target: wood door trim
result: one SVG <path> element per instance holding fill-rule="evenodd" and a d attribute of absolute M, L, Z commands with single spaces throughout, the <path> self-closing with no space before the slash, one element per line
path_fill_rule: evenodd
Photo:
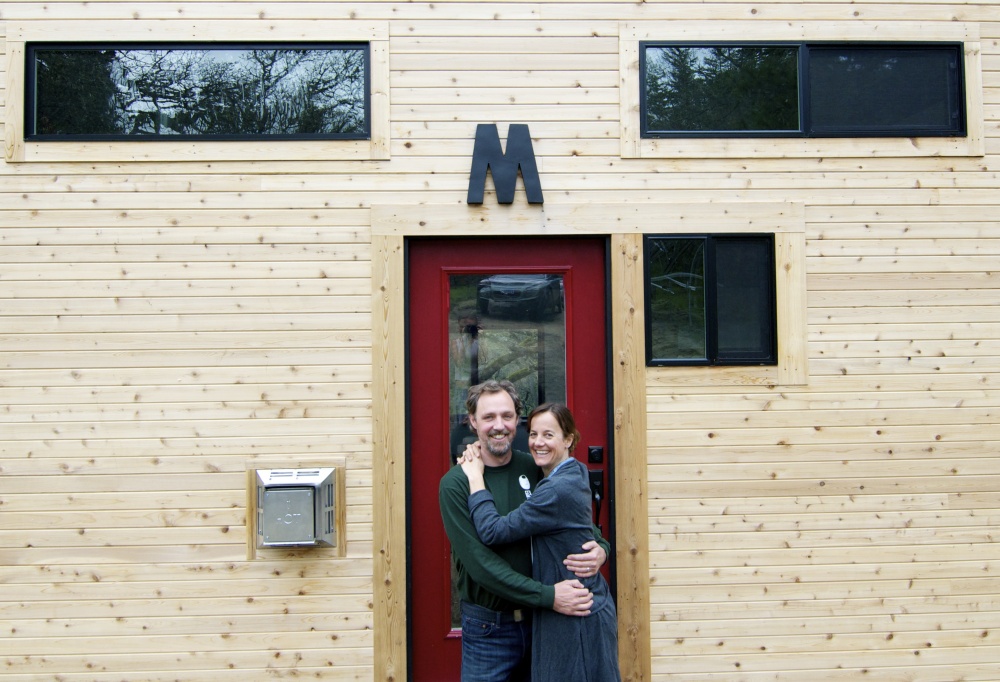
<path fill-rule="evenodd" d="M 620 670 L 624 681 L 646 681 L 651 679 L 651 625 L 649 571 L 648 472 L 645 444 L 647 425 L 644 354 L 644 293 L 642 236 L 638 234 L 618 234 L 611 237 L 610 271 L 612 308 L 611 312 L 613 372 L 613 429 L 616 452 L 615 484 L 618 502 L 615 515 L 616 523 L 617 596 Z"/>
<path fill-rule="evenodd" d="M 373 490 L 383 490 L 388 494 L 373 496 L 373 540 L 374 680 L 396 682 L 407 679 L 407 619 L 405 509 L 405 423 L 396 417 L 405 411 L 404 266 L 404 235 L 469 236 L 470 210 L 467 206 L 434 207 L 434 225 L 428 225 L 421 207 L 394 207 L 372 208 L 373 400 Z M 618 326 L 628 321 L 630 343 L 642 343 L 641 235 L 635 234 L 613 236 L 611 261 L 613 346 L 612 357 L 623 358 L 622 353 L 636 353 L 630 362 L 613 362 L 615 448 L 618 453 L 616 527 L 619 539 L 618 571 L 619 601 L 628 607 L 619 611 L 622 676 L 626 680 L 649 680 L 651 675 L 648 568 L 648 522 L 647 497 L 621 492 L 646 480 L 644 368 L 636 348 L 623 348 Z M 504 210 L 492 213 L 502 224 L 512 219 L 517 228 L 504 234 L 526 236 L 544 234 L 516 220 L 518 213 Z M 625 255 L 619 254 L 622 242 L 639 245 Z M 624 271 L 624 261 L 636 254 L 638 258 Z M 631 292 L 620 291 L 627 278 Z"/>
<path fill-rule="evenodd" d="M 373 516 L 373 543 L 374 681 L 399 682 L 407 679 L 406 495 L 405 440 L 405 420 L 396 417 L 405 414 L 404 246 L 402 237 L 373 236 L 372 251 L 373 328 L 372 387 L 373 436 L 372 491 L 379 490 L 384 494 L 372 494 Z"/>

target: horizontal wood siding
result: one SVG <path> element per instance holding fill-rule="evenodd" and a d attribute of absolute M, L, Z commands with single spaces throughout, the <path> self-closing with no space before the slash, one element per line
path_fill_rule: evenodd
<path fill-rule="evenodd" d="M 399 333 L 400 319 L 373 321 L 373 290 L 392 291 L 391 313 L 398 315 L 401 257 L 372 234 L 372 207 L 387 204 L 464 205 L 476 124 L 527 123 L 533 139 L 547 205 L 678 203 L 697 205 L 793 202 L 804 207 L 807 382 L 794 385 L 667 368 L 641 368 L 646 449 L 621 458 L 646 470 L 620 477 L 647 486 L 648 554 L 629 564 L 648 568 L 649 604 L 626 601 L 631 618 L 648 610 L 648 666 L 631 661 L 626 676 L 689 681 L 996 680 L 1000 651 L 1000 457 L 1000 22 L 997 2 L 782 3 L 580 2 L 105 2 L 9 2 L 0 3 L 0 49 L 5 57 L 12 27 L 162 23 L 183 32 L 280 22 L 309 34 L 312 20 L 358 25 L 387 41 L 386 147 L 325 158 L 305 148 L 260 149 L 260 157 L 144 160 L 130 150 L 82 149 L 66 158 L 0 162 L 0 618 L 4 623 L 1 680 L 404 679 L 404 626 L 402 573 L 400 460 L 373 462 L 373 452 L 402 445 L 372 423 L 400 412 L 400 358 L 373 358 L 374 334 Z M 644 25 L 725 40 L 794 28 L 822 40 L 864 33 L 927 39 L 953 34 L 958 23 L 978 39 L 983 153 L 881 149 L 875 140 L 824 141 L 813 149 L 700 141 L 703 150 L 644 148 L 628 137 L 631 84 L 623 82 L 623 33 Z M 245 471 L 257 461 L 317 459 L 346 458 L 346 557 L 275 551 L 247 560 Z M 19 106 L 23 95 L 0 58 L 0 105 Z M 649 224 L 641 231 L 684 232 L 686 224 Z M 641 344 L 630 335 L 631 363 L 642 363 Z M 9 159 L 20 142 L 4 124 Z"/>

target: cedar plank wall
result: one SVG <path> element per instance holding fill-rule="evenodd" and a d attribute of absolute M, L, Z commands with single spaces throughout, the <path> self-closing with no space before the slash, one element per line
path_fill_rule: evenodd
<path fill-rule="evenodd" d="M 529 123 L 548 205 L 564 202 L 801 202 L 806 215 L 808 383 L 774 388 L 705 381 L 667 369 L 647 369 L 652 677 L 681 680 L 996 680 L 1000 669 L 1000 546 L 993 541 L 1000 512 L 999 418 L 1000 282 L 1000 17 L 996 3 L 833 3 L 441 2 L 49 2 L 0 3 L 0 40 L 13 21 L 162 19 L 168 22 L 348 19 L 389 24 L 390 159 L 358 161 L 43 161 L 0 165 L 0 617 L 4 623 L 1 678 L 15 680 L 373 678 L 378 652 L 373 651 L 371 205 L 382 203 L 463 204 L 476 122 Z M 919 22 L 927 40 L 957 21 L 975 26 L 981 43 L 985 155 L 871 155 L 862 143 L 855 154 L 782 154 L 721 152 L 656 158 L 621 158 L 619 88 L 619 22 L 718 22 L 720 36 L 739 35 L 765 21 L 805 23 L 830 38 L 857 22 Z M 248 461 L 332 453 L 347 457 L 347 559 L 246 561 L 244 473 Z"/>

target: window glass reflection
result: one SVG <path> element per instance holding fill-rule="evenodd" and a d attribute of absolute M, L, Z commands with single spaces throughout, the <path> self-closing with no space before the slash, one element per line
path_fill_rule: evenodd
<path fill-rule="evenodd" d="M 651 251 L 648 259 L 649 299 L 652 351 L 652 357 L 664 359 L 703 359 L 707 358 L 705 279 L 705 239 L 664 238 L 650 241 Z"/>
<path fill-rule="evenodd" d="M 566 346 L 564 288 L 562 275 L 530 273 L 510 274 L 454 275 L 450 277 L 449 361 L 450 408 L 453 435 L 452 452 L 457 455 L 470 434 L 465 421 L 467 388 L 488 379 L 508 379 L 514 383 L 525 403 L 525 412 L 545 401 L 566 400 Z"/>
<path fill-rule="evenodd" d="M 646 127 L 647 131 L 799 131 L 798 80 L 797 47 L 741 46 L 650 46 L 645 49 L 645 97 Z"/>
<path fill-rule="evenodd" d="M 29 50 L 32 79 L 29 95 L 32 114 L 29 134 L 37 136 L 92 136 L 138 138 L 191 136 L 227 136 L 234 137 L 289 136 L 364 137 L 367 133 L 367 45 L 355 45 L 233 48 L 213 47 L 198 48 L 167 46 L 118 49 L 97 47 L 32 45 Z"/>

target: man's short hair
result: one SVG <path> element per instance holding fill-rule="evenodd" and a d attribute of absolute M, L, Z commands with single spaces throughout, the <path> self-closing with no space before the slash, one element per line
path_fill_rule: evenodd
<path fill-rule="evenodd" d="M 519 418 L 523 412 L 524 405 L 513 383 L 508 380 L 488 380 L 468 388 L 468 396 L 466 402 L 466 408 L 469 415 L 475 415 L 477 409 L 480 396 L 484 394 L 493 394 L 501 392 L 506 392 L 512 398 L 514 405 L 516 414 Z"/>

